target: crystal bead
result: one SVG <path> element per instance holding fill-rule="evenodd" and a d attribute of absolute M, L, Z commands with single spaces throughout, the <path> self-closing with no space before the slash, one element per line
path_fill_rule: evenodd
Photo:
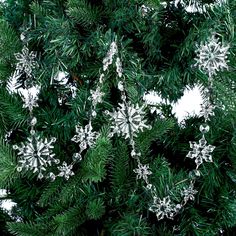
<path fill-rule="evenodd" d="M 33 117 L 31 121 L 31 125 L 34 126 L 35 126 L 37 122 L 37 118 L 35 117 Z"/>
<path fill-rule="evenodd" d="M 209 125 L 205 124 L 202 124 L 200 127 L 200 132 L 204 134 L 209 132 L 210 128 Z"/>
<path fill-rule="evenodd" d="M 20 172 L 22 171 L 22 167 L 20 165 L 18 168 L 17 166 L 17 171 Z"/>

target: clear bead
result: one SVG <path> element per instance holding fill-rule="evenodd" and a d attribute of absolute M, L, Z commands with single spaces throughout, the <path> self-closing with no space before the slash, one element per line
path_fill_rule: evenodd
<path fill-rule="evenodd" d="M 30 132 L 31 135 L 35 135 L 36 131 L 35 133 L 35 130 L 32 129 Z"/>
<path fill-rule="evenodd" d="M 202 124 L 200 127 L 200 132 L 204 134 L 209 132 L 210 128 L 209 125 L 205 124 Z"/>
<path fill-rule="evenodd" d="M 35 126 L 37 122 L 37 118 L 35 117 L 33 117 L 31 121 L 31 125 L 34 126 Z"/>
<path fill-rule="evenodd" d="M 17 171 L 20 172 L 22 171 L 22 167 L 20 165 L 18 168 L 17 166 Z"/>

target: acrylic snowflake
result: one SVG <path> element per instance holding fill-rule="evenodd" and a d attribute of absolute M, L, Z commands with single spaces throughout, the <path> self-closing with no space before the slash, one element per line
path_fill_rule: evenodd
<path fill-rule="evenodd" d="M 93 131 L 92 129 L 92 125 L 89 123 L 83 128 L 82 126 L 78 125 L 76 127 L 76 133 L 77 133 L 71 140 L 77 143 L 79 143 L 80 151 L 80 152 L 75 154 L 74 157 L 74 158 L 81 159 L 81 155 L 80 155 L 83 151 L 84 150 L 94 145 L 99 135 L 98 132 Z"/>
<path fill-rule="evenodd" d="M 199 191 L 195 190 L 194 191 L 194 187 L 192 183 L 191 185 L 186 188 L 184 188 L 181 192 L 181 194 L 184 198 L 184 200 L 185 204 L 188 200 L 192 200 L 192 202 L 195 198 L 195 194 Z"/>
<path fill-rule="evenodd" d="M 112 133 L 116 133 L 123 136 L 128 139 L 129 138 L 136 137 L 138 133 L 144 129 L 145 128 L 150 128 L 147 124 L 146 126 L 146 121 L 144 117 L 145 116 L 144 107 L 140 107 L 138 104 L 134 105 L 130 103 L 126 104 L 122 103 L 123 104 L 119 103 L 119 106 L 117 110 L 112 113 L 109 113 L 112 123 L 111 127 L 113 131 Z"/>
<path fill-rule="evenodd" d="M 209 120 L 210 116 L 214 116 L 214 112 L 215 106 L 211 103 L 209 99 L 207 99 L 201 106 L 200 116 L 203 116 L 206 121 Z"/>
<path fill-rule="evenodd" d="M 208 39 L 206 43 L 201 43 L 201 44 L 197 46 L 197 51 L 196 49 L 197 56 L 195 66 L 196 66 L 210 77 L 214 75 L 219 71 L 228 68 L 227 63 L 227 56 L 229 53 L 229 45 L 222 44 L 219 40 L 215 35 L 212 35 L 212 37 Z"/>
<path fill-rule="evenodd" d="M 169 196 L 166 197 L 161 200 L 161 199 L 155 196 L 154 196 L 153 200 L 153 204 L 152 205 L 149 209 L 151 211 L 155 213 L 158 220 L 160 220 L 164 218 L 173 219 L 173 218 L 177 212 L 181 209 L 181 205 L 179 204 L 175 205 L 175 204 L 171 202 L 171 200 Z"/>
<path fill-rule="evenodd" d="M 137 175 L 137 179 L 144 179 L 144 180 L 147 184 L 148 179 L 148 175 L 150 175 L 153 173 L 149 170 L 149 166 L 148 164 L 146 165 L 138 164 L 138 168 L 136 169 L 134 169 L 134 171 Z"/>
<path fill-rule="evenodd" d="M 36 53 L 34 52 L 29 52 L 29 49 L 25 46 L 24 46 L 21 53 L 16 53 L 15 56 L 17 61 L 16 70 L 22 72 L 22 71 L 25 72 L 28 77 L 31 77 L 32 75 L 32 69 L 34 69 L 37 65 L 37 63 L 35 59 L 36 57 Z"/>
<path fill-rule="evenodd" d="M 72 176 L 74 175 L 74 172 L 72 171 L 73 165 L 68 165 L 66 164 L 68 163 L 64 162 L 63 161 L 62 166 L 59 166 L 58 169 L 60 172 L 58 175 L 58 176 L 63 177 L 67 180 Z"/>
<path fill-rule="evenodd" d="M 36 135 L 32 135 L 32 136 L 28 138 L 26 143 L 22 143 L 21 146 L 15 145 L 14 144 L 13 149 L 18 150 L 18 155 L 20 158 L 18 162 L 18 166 L 17 171 L 21 172 L 24 168 L 26 171 L 30 170 L 34 173 L 38 172 L 38 178 L 41 179 L 44 177 L 43 171 L 44 173 L 49 165 L 50 167 L 52 163 L 59 164 L 59 160 L 54 158 L 55 154 L 52 151 L 54 147 L 53 144 L 56 140 L 55 138 L 51 138 L 49 141 L 47 138 L 43 139 Z"/>
<path fill-rule="evenodd" d="M 97 104 L 102 102 L 102 99 L 105 94 L 105 93 L 102 92 L 100 87 L 97 87 L 96 90 L 92 90 L 90 91 L 91 95 L 89 99 L 90 100 L 92 101 L 93 106 L 96 106 Z"/>
<path fill-rule="evenodd" d="M 38 107 L 38 97 L 41 87 L 37 85 L 38 86 L 34 86 L 28 89 L 26 89 L 20 88 L 18 91 L 20 95 L 21 96 L 24 103 L 23 106 L 23 108 L 28 108 L 31 113 L 34 107 Z"/>
<path fill-rule="evenodd" d="M 213 162 L 211 153 L 212 153 L 215 148 L 215 146 L 209 145 L 207 145 L 207 142 L 204 136 L 199 140 L 199 142 L 198 143 L 194 142 L 190 142 L 190 148 L 192 148 L 192 151 L 188 151 L 190 152 L 186 156 L 192 159 L 195 159 L 195 162 L 197 166 L 196 169 L 203 163 L 203 161 L 209 162 Z"/>

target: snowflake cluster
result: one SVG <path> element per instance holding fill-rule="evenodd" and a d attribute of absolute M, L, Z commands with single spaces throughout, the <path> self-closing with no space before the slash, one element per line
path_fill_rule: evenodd
<path fill-rule="evenodd" d="M 158 220 L 164 219 L 165 217 L 169 219 L 173 219 L 174 216 L 178 213 L 182 206 L 179 204 L 174 204 L 171 200 L 169 196 L 165 197 L 162 199 L 161 199 L 156 196 L 154 196 L 153 201 L 153 203 L 149 209 L 151 211 L 155 213 Z"/>
<path fill-rule="evenodd" d="M 77 133 L 71 140 L 77 143 L 79 143 L 80 151 L 79 153 L 74 154 L 74 156 L 73 156 L 75 160 L 81 160 L 81 153 L 86 149 L 89 147 L 92 147 L 95 143 L 97 139 L 99 136 L 98 132 L 93 131 L 91 123 L 89 123 L 83 128 L 82 126 L 78 125 L 76 127 L 76 133 Z"/>
<path fill-rule="evenodd" d="M 229 45 L 222 44 L 217 37 L 213 34 L 207 41 L 206 43 L 201 42 L 199 46 L 198 44 L 197 47 L 196 54 L 197 54 L 195 66 L 196 66 L 210 77 L 214 76 L 219 71 L 228 68 L 227 63 L 227 57 L 229 53 Z"/>
<path fill-rule="evenodd" d="M 13 146 L 13 149 L 18 150 L 18 155 L 20 158 L 18 162 L 18 166 L 17 171 L 21 172 L 24 168 L 26 171 L 30 170 L 34 173 L 38 172 L 38 179 L 42 179 L 44 176 L 43 172 L 45 172 L 47 167 L 52 165 L 52 163 L 59 164 L 59 160 L 54 158 L 55 155 L 52 150 L 54 149 L 53 143 L 55 143 L 56 139 L 57 138 L 52 138 L 48 140 L 47 138 L 43 139 L 38 136 L 39 135 L 33 134 L 32 136 L 27 138 L 27 142 L 25 143 L 21 143 L 21 145 L 20 146 L 16 145 Z"/>
<path fill-rule="evenodd" d="M 187 157 L 192 158 L 190 159 L 195 159 L 195 162 L 197 166 L 196 169 L 203 163 L 203 161 L 209 162 L 213 162 L 211 153 L 214 151 L 215 147 L 216 146 L 208 145 L 207 146 L 207 142 L 204 136 L 199 140 L 198 144 L 197 142 L 190 142 L 190 148 L 192 148 L 192 151 L 189 151 L 187 155 Z"/>
<path fill-rule="evenodd" d="M 130 103 L 126 104 L 124 103 L 120 103 L 118 109 L 112 113 L 107 112 L 110 116 L 110 120 L 112 121 L 111 129 L 112 127 L 113 132 L 123 136 L 127 139 L 129 139 L 137 136 L 137 134 L 145 128 L 150 128 L 147 124 L 146 126 L 146 121 L 144 117 L 145 115 L 144 108 L 142 105 L 141 108 L 138 104 L 134 105 Z"/>

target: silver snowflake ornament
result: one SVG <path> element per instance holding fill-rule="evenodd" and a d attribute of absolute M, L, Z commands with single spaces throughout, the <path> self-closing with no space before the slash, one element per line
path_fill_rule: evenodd
<path fill-rule="evenodd" d="M 99 136 L 99 133 L 92 130 L 92 126 L 90 123 L 83 127 L 79 125 L 76 126 L 76 133 L 77 133 L 71 140 L 77 143 L 79 143 L 80 151 L 81 154 L 82 152 L 82 151 L 94 145 L 96 141 Z M 80 159 L 79 154 L 77 154 L 77 158 Z"/>
<path fill-rule="evenodd" d="M 107 112 L 110 116 L 110 120 L 112 121 L 111 129 L 112 127 L 112 133 L 116 133 L 123 136 L 128 139 L 129 138 L 136 137 L 138 133 L 144 129 L 145 128 L 150 128 L 150 126 L 146 125 L 146 121 L 144 117 L 145 117 L 144 106 L 140 107 L 137 103 L 136 105 L 129 103 L 127 104 L 123 103 L 119 103 L 119 106 L 117 110 L 112 113 Z"/>
<path fill-rule="evenodd" d="M 192 151 L 188 151 L 190 152 L 186 156 L 192 159 L 195 159 L 195 162 L 197 166 L 196 169 L 203 163 L 203 161 L 209 162 L 213 162 L 212 155 L 210 154 L 214 151 L 215 147 L 216 146 L 208 145 L 207 146 L 207 142 L 204 136 L 203 134 L 203 137 L 199 140 L 198 144 L 197 142 L 190 142 L 190 148 L 192 148 Z"/>
<path fill-rule="evenodd" d="M 74 175 L 74 172 L 72 171 L 73 165 L 68 165 L 66 164 L 68 163 L 64 162 L 63 161 L 62 166 L 57 167 L 60 172 L 58 175 L 58 176 L 63 177 L 67 180 L 72 176 Z"/>
<path fill-rule="evenodd" d="M 149 166 L 148 164 L 146 165 L 138 164 L 138 168 L 134 169 L 134 171 L 137 175 L 137 179 L 144 179 L 144 180 L 147 184 L 148 180 L 148 175 L 150 175 L 153 173 L 149 170 Z"/>
<path fill-rule="evenodd" d="M 54 149 L 53 143 L 55 143 L 56 139 L 52 138 L 48 140 L 47 138 L 43 139 L 38 136 L 34 134 L 30 138 L 29 136 L 26 143 L 21 143 L 21 145 L 20 146 L 16 145 L 13 146 L 13 149 L 18 150 L 18 155 L 20 158 L 18 162 L 17 172 L 21 172 L 24 168 L 26 171 L 30 170 L 34 173 L 38 172 L 38 178 L 41 179 L 44 177 L 43 171 L 44 173 L 47 169 L 47 167 L 52 165 L 52 163 L 59 164 L 59 160 L 54 158 L 55 155 L 52 150 Z"/>
<path fill-rule="evenodd" d="M 16 53 L 15 56 L 17 61 L 16 70 L 20 71 L 20 72 L 24 71 L 28 77 L 31 77 L 32 75 L 32 69 L 34 69 L 37 65 L 37 63 L 35 59 L 36 57 L 36 53 L 32 51 L 30 52 L 28 48 L 25 46 L 24 46 L 21 53 Z"/>
<path fill-rule="evenodd" d="M 196 66 L 210 77 L 214 76 L 219 71 L 224 69 L 228 69 L 227 62 L 227 56 L 229 53 L 229 45 L 222 44 L 217 37 L 213 34 L 207 41 L 206 43 L 201 42 L 199 46 L 198 44 L 197 47 L 196 54 L 197 54 L 195 66 Z"/>
<path fill-rule="evenodd" d="M 186 188 L 185 186 L 184 188 L 181 192 L 181 196 L 185 197 L 184 198 L 184 200 L 185 204 L 188 200 L 192 200 L 192 202 L 195 198 L 195 194 L 199 191 L 195 190 L 194 191 L 194 187 L 192 183 L 191 185 Z"/>
<path fill-rule="evenodd" d="M 151 211 L 155 213 L 158 220 L 164 219 L 165 217 L 169 219 L 173 219 L 173 218 L 177 212 L 181 209 L 181 205 L 179 204 L 175 205 L 171 200 L 169 196 L 162 198 L 164 199 L 157 198 L 159 197 L 154 196 L 153 200 L 153 204 L 152 205 L 149 209 Z"/>

